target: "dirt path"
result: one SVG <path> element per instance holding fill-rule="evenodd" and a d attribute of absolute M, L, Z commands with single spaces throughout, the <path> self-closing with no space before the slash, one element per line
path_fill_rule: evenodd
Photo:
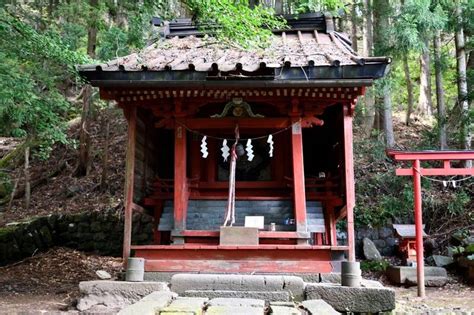
<path fill-rule="evenodd" d="M 396 308 L 395 312 L 406 312 L 412 314 L 425 314 L 428 312 L 432 312 L 438 314 L 449 314 L 457 311 L 470 312 L 474 313 L 474 289 L 464 285 L 456 284 L 449 284 L 442 288 L 426 288 L 426 298 L 422 299 L 417 297 L 417 287 L 405 288 L 393 287 L 396 291 Z"/>

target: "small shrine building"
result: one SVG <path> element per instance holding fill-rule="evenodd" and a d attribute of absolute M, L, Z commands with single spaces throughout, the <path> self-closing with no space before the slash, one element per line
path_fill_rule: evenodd
<path fill-rule="evenodd" d="M 145 271 L 178 272 L 326 273 L 339 270 L 341 260 L 355 261 L 353 208 L 355 204 L 352 125 L 357 98 L 365 93 L 365 88 L 387 72 L 390 59 L 385 57 L 361 57 L 351 47 L 351 42 L 347 36 L 334 30 L 334 19 L 321 13 L 288 18 L 289 29 L 275 30 L 271 45 L 266 49 L 251 51 L 225 44 L 202 34 L 190 20 L 183 19 L 164 23 L 160 40 L 139 52 L 106 63 L 80 66 L 79 72 L 92 86 L 99 87 L 101 99 L 115 101 L 123 110 L 128 123 L 128 136 L 125 199 L 124 259 L 131 255 L 145 258 Z M 220 228 L 224 223 L 230 204 L 234 212 L 234 226 L 244 226 L 247 221 L 262 219 L 257 244 L 224 245 L 220 243 Z M 146 211 L 154 216 L 154 244 L 131 245 L 132 211 Z M 336 232 L 336 223 L 346 221 L 347 241 L 339 243 Z"/>

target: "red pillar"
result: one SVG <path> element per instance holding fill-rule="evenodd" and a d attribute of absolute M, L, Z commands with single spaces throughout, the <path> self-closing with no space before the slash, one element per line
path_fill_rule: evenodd
<path fill-rule="evenodd" d="M 187 189 L 186 166 L 186 129 L 178 123 L 175 125 L 175 146 L 174 169 L 174 231 L 177 236 L 186 228 L 187 196 Z"/>
<path fill-rule="evenodd" d="M 292 146 L 293 168 L 294 190 L 294 200 L 295 212 L 296 228 L 297 232 L 307 232 L 306 211 L 305 182 L 303 158 L 303 154 L 302 131 L 301 124 L 297 119 L 292 126 L 292 133 L 291 140 Z"/>
<path fill-rule="evenodd" d="M 416 159 L 413 163 L 413 172 L 414 194 L 414 203 L 416 238 L 417 265 L 417 272 L 418 294 L 419 297 L 425 297 L 424 267 L 424 259 L 423 236 L 422 209 L 421 181 L 420 168 L 420 161 Z"/>
<path fill-rule="evenodd" d="M 349 252 L 349 262 L 355 262 L 355 252 L 354 229 L 354 218 L 353 211 L 355 204 L 355 194 L 354 173 L 353 150 L 353 144 L 352 117 L 347 106 L 344 106 L 343 124 L 344 126 L 344 156 L 346 197 L 347 219 L 347 228 Z"/>
<path fill-rule="evenodd" d="M 134 178 L 135 156 L 136 125 L 137 115 L 137 110 L 135 106 L 128 109 L 128 138 L 126 158 L 125 187 L 125 201 L 124 224 L 123 251 L 123 263 L 125 267 L 130 254 L 131 243 L 132 225 L 132 211 L 134 188 Z"/>

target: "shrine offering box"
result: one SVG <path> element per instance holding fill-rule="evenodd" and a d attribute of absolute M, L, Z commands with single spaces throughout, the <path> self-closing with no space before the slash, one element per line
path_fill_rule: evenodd
<path fill-rule="evenodd" d="M 248 227 L 226 227 L 222 226 L 220 229 L 220 245 L 259 245 L 258 228 Z"/>

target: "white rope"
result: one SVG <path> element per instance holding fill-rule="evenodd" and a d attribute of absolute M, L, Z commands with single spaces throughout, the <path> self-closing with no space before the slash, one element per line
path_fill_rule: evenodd
<path fill-rule="evenodd" d="M 470 176 L 459 179 L 452 179 L 457 176 L 452 176 L 450 179 L 446 180 L 441 180 L 434 178 L 432 178 L 422 174 L 421 173 L 418 168 L 414 168 L 414 169 L 420 176 L 421 177 L 433 182 L 435 182 L 442 183 L 444 187 L 447 187 L 448 183 L 452 183 L 453 188 L 454 187 L 459 186 L 456 184 L 473 178 L 474 178 L 474 176 Z M 460 176 L 462 175 L 457 175 Z"/>
<path fill-rule="evenodd" d="M 199 131 L 194 130 L 190 128 L 183 123 L 177 120 L 176 122 L 179 124 L 189 132 L 190 132 L 202 137 L 206 137 L 208 139 L 225 140 L 234 141 L 237 139 L 235 138 L 228 138 L 209 135 L 203 133 Z M 245 142 L 249 140 L 254 141 L 252 140 L 267 139 L 270 135 L 274 136 L 290 129 L 295 125 L 301 122 L 301 118 L 299 121 L 295 122 L 288 126 L 273 133 L 264 135 L 263 136 L 244 138 L 240 138 L 238 139 L 244 142 Z"/>

